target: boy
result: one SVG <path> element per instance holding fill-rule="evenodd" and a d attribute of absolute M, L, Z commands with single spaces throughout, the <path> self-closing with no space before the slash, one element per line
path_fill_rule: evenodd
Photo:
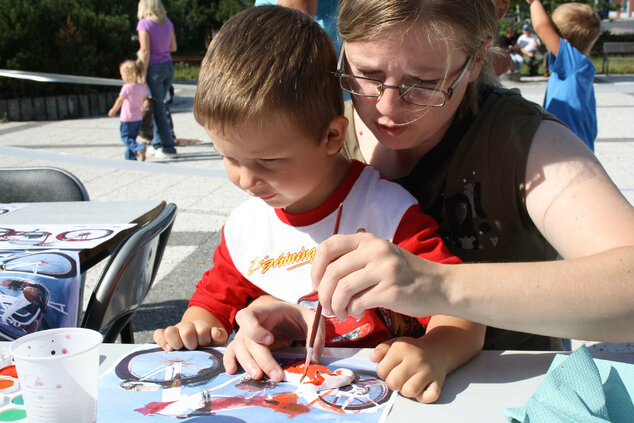
<path fill-rule="evenodd" d="M 545 109 L 559 118 L 594 151 L 594 141 L 598 133 L 595 98 L 593 84 L 595 69 L 588 56 L 592 47 L 602 32 L 600 18 L 591 6 L 581 3 L 565 3 L 555 9 L 550 20 L 540 0 L 529 0 L 532 21 L 536 32 L 550 51 L 549 60 L 549 68 L 552 73 L 548 81 L 544 105 Z"/>
<path fill-rule="evenodd" d="M 199 282 L 180 323 L 154 333 L 154 339 L 165 350 L 224 344 L 235 325 L 235 314 L 264 292 L 305 311 L 308 304 L 315 305 L 309 267 L 318 244 L 333 234 L 340 209 L 339 233 L 372 232 L 430 260 L 459 264 L 459 259 L 449 253 L 436 232 L 437 224 L 422 212 L 415 199 L 400 186 L 383 179 L 373 168 L 347 159 L 339 152 L 345 136 L 347 120 L 343 115 L 343 99 L 335 74 L 337 60 L 332 43 L 325 32 L 307 15 L 296 10 L 277 6 L 261 6 L 248 9 L 231 18 L 212 40 L 201 69 L 194 104 L 194 115 L 213 141 L 216 151 L 222 156 L 230 181 L 254 197 L 234 210 L 224 226 L 221 242 L 214 254 L 214 265 Z M 360 320 L 352 318 L 342 322 L 332 317 L 325 317 L 326 346 L 372 347 L 398 336 L 416 336 L 401 355 L 431 357 L 408 367 L 411 376 L 424 375 L 411 383 L 425 383 L 419 391 L 434 383 L 438 393 L 447 374 L 477 353 L 483 345 L 484 329 L 481 325 L 446 316 L 416 319 L 383 309 L 368 310 Z"/>

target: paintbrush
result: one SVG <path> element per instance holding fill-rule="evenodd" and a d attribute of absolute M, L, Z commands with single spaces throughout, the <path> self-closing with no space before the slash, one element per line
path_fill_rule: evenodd
<path fill-rule="evenodd" d="M 308 370 L 309 365 L 311 361 L 317 331 L 321 317 L 322 309 L 322 305 L 318 300 L 311 332 L 311 336 L 307 347 L 307 351 L 305 363 L 305 369 L 303 374 L 299 382 L 300 384 L 305 377 L 306 377 Z M 333 235 L 337 234 L 339 226 L 342 209 L 342 202 L 338 208 L 336 218 Z"/>

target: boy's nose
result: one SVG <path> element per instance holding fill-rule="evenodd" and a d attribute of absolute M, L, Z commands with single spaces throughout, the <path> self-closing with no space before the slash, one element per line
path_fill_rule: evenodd
<path fill-rule="evenodd" d="M 256 172 L 255 172 L 250 168 L 246 166 L 242 166 L 240 169 L 239 178 L 240 187 L 244 190 L 248 190 L 257 186 L 261 181 Z"/>

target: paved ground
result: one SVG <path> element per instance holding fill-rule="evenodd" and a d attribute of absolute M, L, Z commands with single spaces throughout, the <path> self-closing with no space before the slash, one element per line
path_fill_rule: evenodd
<path fill-rule="evenodd" d="M 176 102 L 172 110 L 176 133 L 179 138 L 187 140 L 186 144 L 178 147 L 179 157 L 174 160 L 156 160 L 151 158 L 146 162 L 128 162 L 123 159 L 124 148 L 118 136 L 118 119 L 104 117 L 61 121 L 33 122 L 20 122 L 0 124 L 0 158 L 4 166 L 50 165 L 65 168 L 78 176 L 86 186 L 92 200 L 102 201 L 113 200 L 158 199 L 176 203 L 180 209 L 154 286 L 141 310 L 133 317 L 137 342 L 150 342 L 153 329 L 177 322 L 200 276 L 211 264 L 211 254 L 219 240 L 220 228 L 231 210 L 246 199 L 246 195 L 231 184 L 225 176 L 221 159 L 214 151 L 202 128 L 197 125 L 191 113 L 194 86 L 177 85 Z M 624 194 L 634 205 L 634 138 L 630 138 L 634 128 L 634 76 L 612 76 L 608 78 L 597 77 L 596 87 L 599 121 L 599 136 L 595 146 L 597 155 Z M 528 99 L 541 103 L 545 88 L 545 78 L 526 78 L 522 81 L 508 84 L 519 88 Z M 598 344 L 593 348 L 634 351 L 632 344 Z M 96 267 L 90 270 L 87 280 L 88 292 L 97 279 L 100 269 Z"/>

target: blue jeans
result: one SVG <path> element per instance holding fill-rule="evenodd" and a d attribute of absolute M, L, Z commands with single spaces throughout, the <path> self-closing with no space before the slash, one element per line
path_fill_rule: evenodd
<path fill-rule="evenodd" d="M 136 121 L 132 122 L 120 122 L 120 132 L 121 138 L 123 142 L 127 148 L 125 152 L 125 159 L 130 160 L 137 160 L 137 156 L 136 153 L 144 151 L 146 148 L 145 146 L 136 142 L 136 138 L 138 135 L 141 125 L 141 121 Z"/>
<path fill-rule="evenodd" d="M 152 99 L 154 131 L 154 137 L 152 141 L 152 146 L 157 149 L 162 149 L 166 153 L 175 154 L 174 141 L 166 113 L 166 106 L 164 101 L 174 78 L 174 70 L 172 62 L 168 62 L 149 65 L 147 71 L 146 80 L 149 92 Z"/>

